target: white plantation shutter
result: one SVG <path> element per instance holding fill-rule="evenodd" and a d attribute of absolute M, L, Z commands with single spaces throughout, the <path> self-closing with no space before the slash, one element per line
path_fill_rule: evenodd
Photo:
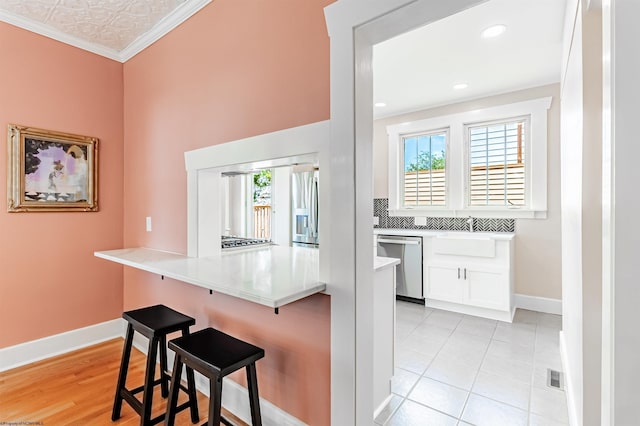
<path fill-rule="evenodd" d="M 528 138 L 528 118 L 519 118 L 508 121 L 478 124 L 467 127 L 468 135 L 469 168 L 468 173 L 468 200 L 469 206 L 526 206 L 525 193 L 526 189 L 525 174 L 525 144 Z"/>

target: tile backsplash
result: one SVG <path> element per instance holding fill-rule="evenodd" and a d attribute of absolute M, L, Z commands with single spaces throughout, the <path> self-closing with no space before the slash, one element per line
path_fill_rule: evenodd
<path fill-rule="evenodd" d="M 426 225 L 423 226 L 415 225 L 415 217 L 397 217 L 388 215 L 388 198 L 375 198 L 373 215 L 379 217 L 379 223 L 373 228 L 404 229 L 447 230 L 458 231 L 465 231 L 469 229 L 466 218 L 456 218 L 426 217 Z M 473 226 L 475 231 L 484 232 L 515 232 L 515 219 L 474 218 Z"/>

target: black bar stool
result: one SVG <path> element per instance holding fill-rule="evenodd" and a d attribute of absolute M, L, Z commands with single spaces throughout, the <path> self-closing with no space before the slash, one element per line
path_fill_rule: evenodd
<path fill-rule="evenodd" d="M 209 414 L 207 425 L 212 426 L 217 426 L 222 422 L 228 425 L 232 424 L 221 416 L 221 401 L 223 377 L 245 366 L 246 370 L 250 402 L 252 426 L 262 426 L 260 410 L 255 362 L 264 356 L 264 350 L 212 328 L 207 328 L 188 335 L 177 338 L 170 341 L 168 347 L 176 353 L 169 397 L 167 415 L 165 421 L 165 426 L 173 426 L 176 413 L 180 407 L 176 407 L 179 381 L 183 364 L 201 373 L 210 380 L 210 391 Z"/>
<path fill-rule="evenodd" d="M 112 413 L 112 421 L 118 420 L 120 416 L 123 398 L 140 416 L 140 426 L 155 425 L 165 419 L 165 413 L 151 420 L 153 388 L 159 384 L 161 388 L 161 394 L 165 399 L 168 395 L 168 387 L 170 376 L 167 372 L 167 360 L 166 337 L 170 333 L 181 331 L 183 336 L 189 336 L 189 327 L 195 324 L 195 319 L 180 313 L 163 305 L 156 305 L 135 310 L 124 312 L 123 317 L 128 323 L 114 403 Z M 149 339 L 148 351 L 144 385 L 130 390 L 125 387 L 133 339 L 135 330 Z M 189 397 L 188 401 L 176 408 L 176 412 L 190 407 L 192 423 L 199 422 L 194 374 L 192 368 L 187 368 L 187 387 L 181 386 L 178 378 L 178 388 L 186 392 Z M 156 356 L 159 348 L 161 371 L 159 379 L 155 379 Z M 134 395 L 143 391 L 142 403 Z"/>

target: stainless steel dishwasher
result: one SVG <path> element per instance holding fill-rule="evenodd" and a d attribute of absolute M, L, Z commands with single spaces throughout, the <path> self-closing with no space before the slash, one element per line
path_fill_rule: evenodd
<path fill-rule="evenodd" d="M 423 292 L 422 237 L 412 236 L 384 235 L 378 235 L 377 240 L 377 255 L 380 256 L 400 259 L 401 263 L 396 266 L 396 299 L 425 304 Z"/>

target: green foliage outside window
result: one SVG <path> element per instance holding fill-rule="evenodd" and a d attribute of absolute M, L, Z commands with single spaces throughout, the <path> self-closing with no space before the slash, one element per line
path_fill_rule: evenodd
<path fill-rule="evenodd" d="M 441 151 L 440 153 L 432 153 L 429 151 L 423 151 L 418 154 L 417 161 L 412 163 L 408 164 L 405 171 L 410 172 L 420 171 L 425 170 L 432 170 L 445 169 L 446 160 L 445 155 L 445 151 Z"/>
<path fill-rule="evenodd" d="M 271 190 L 272 173 L 271 169 L 263 169 L 258 172 L 253 174 L 253 181 L 254 185 L 253 198 L 254 203 L 265 204 L 270 204 L 271 194 L 270 188 Z"/>

